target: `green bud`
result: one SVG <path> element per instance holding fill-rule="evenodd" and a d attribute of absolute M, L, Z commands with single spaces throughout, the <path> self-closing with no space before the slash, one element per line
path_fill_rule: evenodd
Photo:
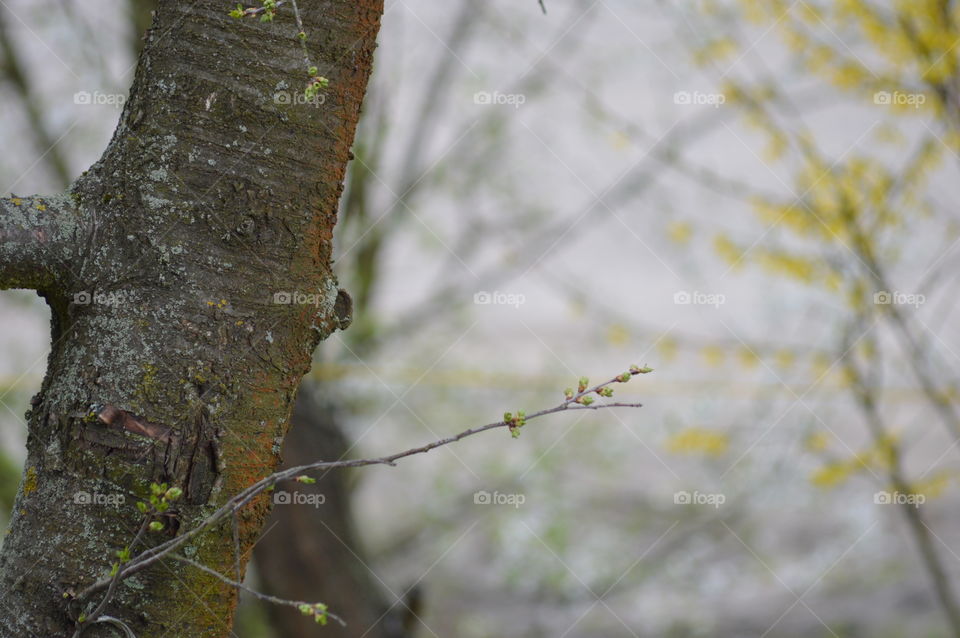
<path fill-rule="evenodd" d="M 574 394 L 574 392 L 572 388 L 566 388 L 564 391 L 564 395 L 567 400 L 569 400 L 573 398 Z"/>
<path fill-rule="evenodd" d="M 593 398 L 589 396 L 585 396 L 580 399 L 580 401 L 583 405 L 588 406 L 594 402 Z"/>
<path fill-rule="evenodd" d="M 153 521 L 148 526 L 151 531 L 162 531 L 164 528 L 164 524 L 160 521 Z"/>
<path fill-rule="evenodd" d="M 624 383 L 625 383 L 629 381 L 632 377 L 632 376 L 631 372 L 625 372 L 621 374 L 615 379 L 619 382 Z"/>
<path fill-rule="evenodd" d="M 316 479 L 305 475 L 301 475 L 294 479 L 298 482 L 306 484 L 312 484 L 316 483 Z"/>
<path fill-rule="evenodd" d="M 183 493 L 182 489 L 178 487 L 172 487 L 166 491 L 164 498 L 169 501 L 174 501 L 178 499 Z"/>
<path fill-rule="evenodd" d="M 509 423 L 513 421 L 513 416 L 511 412 L 505 412 L 503 415 L 503 421 L 507 423 Z"/>

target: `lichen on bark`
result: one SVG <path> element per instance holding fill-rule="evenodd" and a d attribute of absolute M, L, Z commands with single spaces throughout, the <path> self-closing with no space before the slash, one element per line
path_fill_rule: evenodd
<path fill-rule="evenodd" d="M 68 598 L 102 576 L 139 525 L 134 501 L 155 481 L 180 485 L 185 493 L 157 542 L 197 522 L 231 495 L 271 472 L 279 461 L 277 442 L 286 434 L 294 396 L 318 343 L 346 321 L 331 263 L 331 241 L 343 176 L 370 68 L 383 3 L 377 0 L 332 0 L 300 7 L 313 38 L 307 43 L 330 84 L 322 105 L 286 104 L 275 98 L 277 84 L 302 85 L 301 52 L 278 15 L 274 23 L 232 20 L 223 1 L 160 1 L 121 120 L 104 156 L 60 195 L 0 200 L 0 288 L 35 288 L 52 305 L 53 341 L 46 376 L 30 410 L 26 469 L 0 557 L 1 636 L 71 636 L 76 618 L 89 603 Z M 220 637 L 229 633 L 235 601 L 234 589 L 182 563 L 164 563 L 124 582 L 106 612 L 126 622 L 139 637 L 171 635 Z M 232 530 L 227 526 L 204 535 L 189 550 L 189 556 L 225 573 L 233 568 Z M 246 558 L 264 520 L 268 504 L 261 498 L 240 516 L 241 555 Z M 277 303 L 276 292 L 312 295 L 313 304 Z"/>

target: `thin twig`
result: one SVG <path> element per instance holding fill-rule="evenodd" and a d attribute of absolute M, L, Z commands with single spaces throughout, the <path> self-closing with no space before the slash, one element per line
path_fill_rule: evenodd
<path fill-rule="evenodd" d="M 259 7 L 251 7 L 243 9 L 243 17 L 254 17 L 264 12 L 268 8 L 264 6 Z M 278 0 L 274 8 L 278 8 L 286 4 L 288 0 Z"/>
<path fill-rule="evenodd" d="M 296 0 L 291 0 L 293 12 L 298 29 L 298 34 L 297 38 L 300 42 L 303 52 L 305 64 L 308 70 L 314 66 L 311 61 L 309 56 L 309 52 L 306 45 L 305 36 L 301 38 L 300 34 L 306 34 L 305 30 Z"/>
<path fill-rule="evenodd" d="M 187 532 L 146 550 L 128 562 L 118 574 L 121 580 L 137 573 L 157 562 L 242 508 L 254 498 L 283 480 L 294 478 L 310 471 L 376 465 L 395 466 L 398 460 L 411 456 L 425 453 L 488 430 L 517 427 L 514 423 L 502 420 L 466 430 L 455 435 L 387 456 L 363 459 L 334 461 L 320 461 L 294 467 L 269 475 L 233 496 L 211 515 Z M 618 402 L 590 404 L 588 397 L 613 384 L 626 382 L 632 376 L 648 373 L 650 369 L 633 367 L 631 370 L 599 384 L 572 393 L 556 406 L 536 412 L 525 417 L 526 422 L 554 413 L 581 410 L 596 410 L 625 407 L 634 408 L 642 407 L 641 403 L 622 403 Z M 110 580 L 105 579 L 91 585 L 77 595 L 78 599 L 83 599 L 109 586 Z"/>
<path fill-rule="evenodd" d="M 232 530 L 234 550 L 234 565 L 235 577 L 237 581 L 241 580 L 242 573 L 241 566 L 240 544 L 239 537 L 239 520 L 235 511 L 232 517 Z"/>
<path fill-rule="evenodd" d="M 79 638 L 85 628 L 90 625 L 101 622 L 104 617 L 100 614 L 112 599 L 116 589 L 121 580 L 121 570 L 119 567 L 110 580 L 107 590 L 103 598 L 97 606 L 88 615 L 86 620 L 78 623 L 74 638 Z M 127 549 L 132 550 L 142 538 L 148 527 L 152 517 L 148 515 L 144 517 L 138 530 Z"/>
<path fill-rule="evenodd" d="M 190 559 L 179 554 L 171 554 L 169 558 L 188 564 L 204 572 L 217 578 L 226 584 L 245 591 L 257 598 L 264 601 L 279 605 L 288 606 L 299 608 L 304 605 L 314 606 L 314 604 L 303 601 L 296 601 L 279 598 L 257 591 L 216 571 L 196 561 Z M 346 627 L 345 621 L 338 616 L 328 611 L 323 611 L 326 616 L 336 621 L 342 626 Z"/>

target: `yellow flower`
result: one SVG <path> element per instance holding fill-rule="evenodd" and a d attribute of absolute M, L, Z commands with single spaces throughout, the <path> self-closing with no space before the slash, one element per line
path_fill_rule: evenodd
<path fill-rule="evenodd" d="M 626 327 L 620 324 L 612 324 L 607 331 L 607 341 L 614 346 L 622 346 L 629 342 L 630 336 L 629 332 Z"/>
<path fill-rule="evenodd" d="M 746 346 L 742 346 L 738 352 L 738 359 L 741 365 L 746 368 L 754 368 L 760 362 L 759 356 L 753 350 Z"/>
<path fill-rule="evenodd" d="M 701 353 L 706 364 L 711 367 L 719 367 L 723 363 L 725 356 L 723 349 L 719 346 L 712 345 L 704 348 Z"/>
<path fill-rule="evenodd" d="M 675 222 L 670 223 L 667 228 L 667 235 L 670 240 L 681 245 L 687 244 L 692 237 L 693 231 L 691 224 L 684 222 Z"/>
<path fill-rule="evenodd" d="M 726 434 L 699 427 L 693 427 L 682 431 L 670 437 L 665 444 L 669 452 L 676 453 L 700 453 L 710 456 L 721 456 L 727 451 L 729 440 Z"/>
<path fill-rule="evenodd" d="M 820 452 L 826 450 L 829 445 L 830 437 L 826 432 L 819 431 L 821 432 L 816 432 L 807 437 L 805 444 L 806 449 L 812 452 Z"/>
<path fill-rule="evenodd" d="M 811 483 L 816 486 L 822 488 L 827 489 L 841 485 L 853 474 L 854 469 L 849 462 L 843 461 L 828 464 L 820 468 L 813 473 L 810 478 Z"/>
<path fill-rule="evenodd" d="M 657 342 L 657 348 L 662 358 L 668 361 L 673 359 L 677 356 L 678 346 L 676 340 L 666 337 Z"/>

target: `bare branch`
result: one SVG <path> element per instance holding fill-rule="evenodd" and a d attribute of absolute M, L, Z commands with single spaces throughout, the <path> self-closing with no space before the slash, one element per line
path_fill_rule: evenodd
<path fill-rule="evenodd" d="M 82 224 L 75 205 L 70 196 L 62 195 L 0 198 L 0 289 L 25 288 L 45 291 L 65 282 L 71 273 L 69 265 L 80 253 Z"/>
<path fill-rule="evenodd" d="M 311 471 L 375 465 L 395 466 L 398 460 L 431 451 L 485 431 L 500 428 L 508 428 L 516 436 L 527 422 L 547 415 L 561 412 L 583 410 L 597 410 L 622 407 L 639 408 L 643 404 L 619 402 L 595 403 L 592 395 L 607 397 L 612 396 L 612 385 L 627 382 L 634 376 L 651 372 L 651 368 L 632 366 L 630 370 L 601 383 L 589 387 L 586 379 L 581 379 L 576 391 L 568 390 L 563 401 L 555 406 L 527 415 L 521 412 L 516 415 L 506 414 L 503 420 L 468 429 L 457 434 L 417 447 L 383 457 L 335 461 L 318 461 L 271 474 L 238 493 L 198 525 L 183 534 L 144 551 L 125 564 L 118 573 L 119 581 L 133 575 L 168 556 L 206 530 L 233 515 L 257 496 L 283 480 L 292 479 Z M 82 600 L 110 586 L 112 579 L 102 579 L 80 592 L 76 597 Z"/>
<path fill-rule="evenodd" d="M 263 593 L 246 586 L 242 583 L 232 579 L 203 564 L 178 554 L 171 554 L 170 558 L 190 565 L 202 571 L 219 579 L 224 583 L 245 591 L 257 598 L 264 601 L 279 605 L 295 607 L 299 609 L 305 606 L 314 607 L 317 603 L 310 603 L 303 601 L 295 601 L 280 598 Z M 338 622 L 342 626 L 346 626 L 345 621 L 338 616 L 328 611 L 324 610 L 323 615 Z"/>

